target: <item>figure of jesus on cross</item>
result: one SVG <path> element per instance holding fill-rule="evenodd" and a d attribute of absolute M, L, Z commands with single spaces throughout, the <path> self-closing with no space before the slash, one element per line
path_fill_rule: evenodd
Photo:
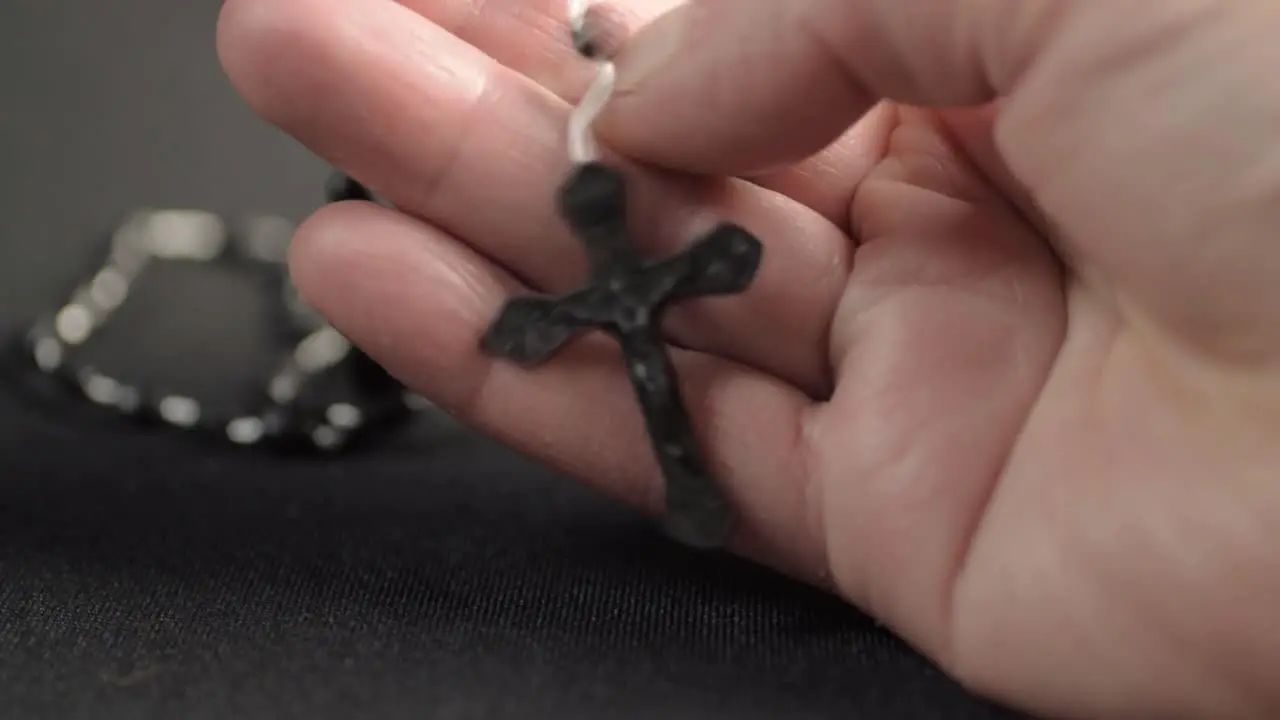
<path fill-rule="evenodd" d="M 657 260 L 642 259 L 631 242 L 627 221 L 626 181 L 621 173 L 597 161 L 580 164 L 559 192 L 559 210 L 573 232 L 582 240 L 588 255 L 591 279 L 584 287 L 559 297 L 527 296 L 510 299 L 481 341 L 486 352 L 531 367 L 545 362 L 579 333 L 600 329 L 614 337 L 620 345 L 666 485 L 666 530 L 671 537 L 697 548 L 722 547 L 731 530 L 733 510 L 703 460 L 684 405 L 672 363 L 661 334 L 661 316 L 672 302 L 697 297 L 743 292 L 754 278 L 762 257 L 762 244 L 742 227 L 723 222 L 680 254 Z"/>

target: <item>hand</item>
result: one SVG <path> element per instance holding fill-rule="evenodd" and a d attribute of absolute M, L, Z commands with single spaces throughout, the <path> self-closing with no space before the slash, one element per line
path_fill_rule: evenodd
<path fill-rule="evenodd" d="M 705 0 L 649 24 L 619 58 L 620 92 L 599 125 L 604 145 L 643 163 L 731 180 L 667 181 L 758 235 L 767 246 L 760 275 L 750 292 L 674 310 L 668 328 L 694 420 L 741 517 L 735 550 L 833 590 L 882 619 L 971 688 L 1023 708 L 1060 717 L 1260 717 L 1280 714 L 1280 625 L 1280 243 L 1280 84 L 1280 5 L 1196 0 L 1133 3 L 1051 0 Z M 568 172 L 563 136 L 567 112 L 593 71 L 571 52 L 560 0 L 231 0 L 221 20 L 219 50 L 234 84 L 261 115 L 387 196 L 404 214 L 360 203 L 324 208 L 298 231 L 291 267 L 306 298 L 397 376 L 475 426 L 521 451 L 647 509 L 660 508 L 661 485 L 628 384 L 610 341 L 583 340 L 544 368 L 529 372 L 479 354 L 478 339 L 508 293 L 564 290 L 582 280 L 583 252 L 554 215 L 553 192 Z M 674 0 L 616 0 L 632 30 L 671 8 Z"/>

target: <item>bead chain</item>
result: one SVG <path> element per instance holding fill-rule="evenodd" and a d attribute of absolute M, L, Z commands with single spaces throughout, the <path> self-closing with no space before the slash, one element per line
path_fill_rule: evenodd
<path fill-rule="evenodd" d="M 235 445 L 337 452 L 372 430 L 403 422 L 414 412 L 429 407 L 429 403 L 400 385 L 302 302 L 285 271 L 285 253 L 295 227 L 286 219 L 268 216 L 255 217 L 234 228 L 217 214 L 196 210 L 146 209 L 131 214 L 113 233 L 104 264 L 54 313 L 39 320 L 26 335 L 27 356 L 40 371 L 61 381 L 88 402 L 135 420 L 159 423 L 181 429 L 216 434 Z M 153 392 L 75 361 L 75 353 L 122 307 L 143 271 L 154 261 L 225 262 L 268 269 L 282 290 L 280 305 L 291 336 L 302 335 L 265 385 L 263 405 L 254 412 L 219 413 L 208 404 L 186 395 Z M 353 374 L 361 391 L 359 398 L 304 410 L 299 401 L 307 384 L 340 370 Z M 327 200 L 374 199 L 361 185 L 340 173 L 328 185 Z"/>

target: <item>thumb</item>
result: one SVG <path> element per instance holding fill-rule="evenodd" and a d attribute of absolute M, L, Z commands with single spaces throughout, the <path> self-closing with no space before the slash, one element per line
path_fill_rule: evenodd
<path fill-rule="evenodd" d="M 1013 86 L 1054 24 L 1072 3 L 1036 0 L 692 0 L 642 28 L 617 59 L 618 81 L 613 99 L 597 123 L 602 140 L 622 153 L 670 168 L 704 173 L 738 174 L 800 159 L 826 146 L 883 98 L 919 106 L 983 105 Z"/>

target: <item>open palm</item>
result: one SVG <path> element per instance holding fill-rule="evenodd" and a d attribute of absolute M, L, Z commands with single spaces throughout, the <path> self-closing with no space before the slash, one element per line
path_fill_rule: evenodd
<path fill-rule="evenodd" d="M 996 109 L 933 112 L 882 103 L 823 151 L 798 164 L 729 180 L 664 177 L 643 230 L 660 253 L 688 240 L 675 200 L 700 204 L 749 228 L 765 245 L 764 263 L 750 292 L 673 308 L 666 327 L 695 425 L 740 517 L 735 550 L 840 593 L 877 616 L 973 687 L 1026 706 L 1066 714 L 1109 708 L 1145 714 L 1181 707 L 1227 708 L 1265 687 L 1267 670 L 1241 616 L 1265 624 L 1280 590 L 1271 548 L 1280 499 L 1265 470 L 1221 476 L 1239 455 L 1280 461 L 1275 444 L 1203 389 L 1219 376 L 1142 312 L 1109 284 L 1128 267 L 1114 257 L 1097 264 L 1059 261 L 1098 237 L 1127 230 L 1102 218 L 1069 228 L 1042 220 L 1000 161 L 993 138 Z M 569 170 L 563 142 L 567 113 L 592 74 L 571 50 L 559 0 L 237 0 L 227 4 L 220 29 L 220 53 L 234 83 L 259 113 L 390 199 L 402 213 L 362 203 L 327 207 L 302 227 L 294 247 L 292 271 L 305 296 L 333 323 L 401 379 L 487 434 L 625 500 L 654 511 L 661 507 L 661 481 L 615 347 L 602 338 L 588 337 L 536 371 L 483 357 L 477 341 L 507 295 L 528 290 L 562 292 L 583 281 L 586 258 L 555 214 L 553 194 Z M 635 26 L 671 7 L 675 0 L 617 2 Z M 1170 704 L 1131 705 L 1126 697 L 1162 697 Z M 1275 404 L 1255 410 L 1277 428 Z M 1230 495 L 1210 479 L 1220 477 L 1241 492 Z"/>

